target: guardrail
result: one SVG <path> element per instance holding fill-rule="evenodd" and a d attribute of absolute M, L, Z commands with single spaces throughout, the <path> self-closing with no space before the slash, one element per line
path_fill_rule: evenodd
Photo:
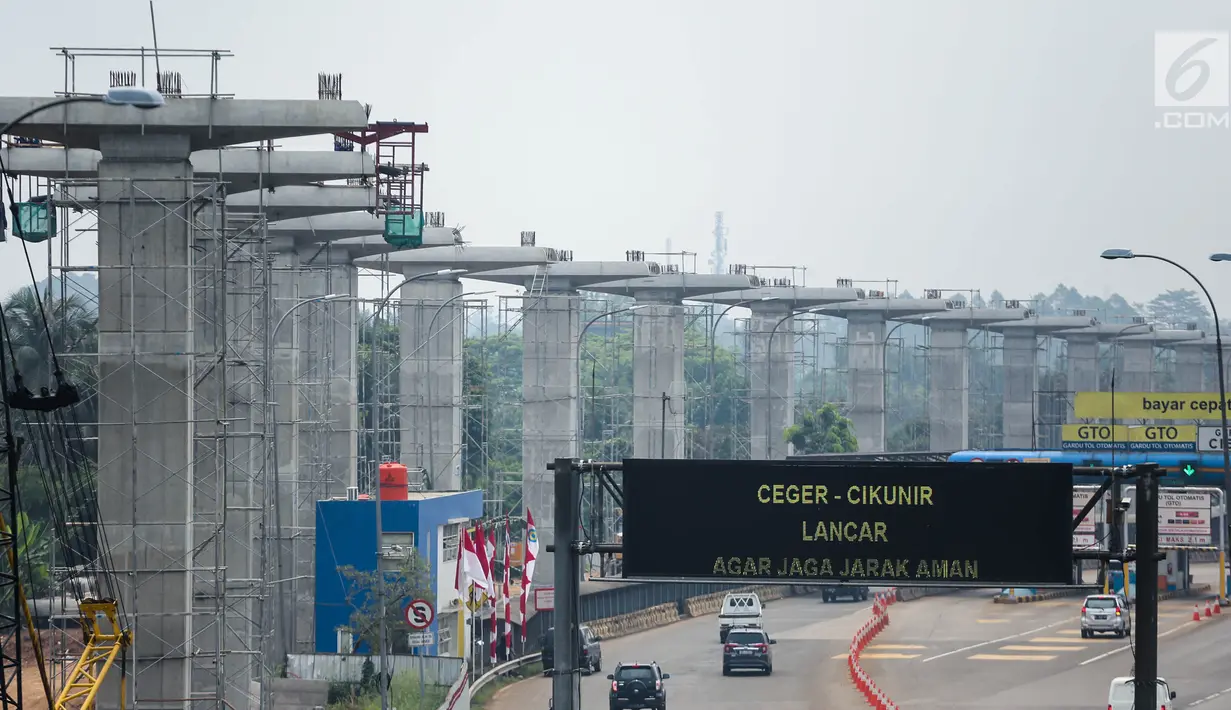
<path fill-rule="evenodd" d="M 493 680 L 525 666 L 541 660 L 542 653 L 531 653 L 496 666 L 473 681 L 471 689 L 472 696 Z"/>

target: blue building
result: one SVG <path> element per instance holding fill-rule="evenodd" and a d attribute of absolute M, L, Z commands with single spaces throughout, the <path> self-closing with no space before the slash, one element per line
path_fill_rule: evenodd
<path fill-rule="evenodd" d="M 456 652 L 452 639 L 452 630 L 456 628 L 457 598 L 455 583 L 459 534 L 471 520 L 483 517 L 482 491 L 449 492 L 411 491 L 407 500 L 381 500 L 382 547 L 387 551 L 395 546 L 412 547 L 429 563 L 436 615 L 431 629 L 435 642 L 421 651 L 430 655 L 448 655 Z M 317 653 L 338 653 L 340 638 L 344 644 L 350 633 L 340 629 L 349 629 L 352 609 L 347 602 L 347 580 L 337 569 L 349 566 L 361 571 L 373 572 L 378 568 L 378 553 L 375 499 L 318 501 L 316 512 L 315 640 Z M 388 603 L 405 606 L 410 600 L 390 599 Z"/>

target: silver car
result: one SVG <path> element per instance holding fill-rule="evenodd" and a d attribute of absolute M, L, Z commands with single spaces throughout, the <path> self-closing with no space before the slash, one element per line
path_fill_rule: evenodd
<path fill-rule="evenodd" d="M 1084 600 L 1081 613 L 1081 637 L 1090 638 L 1097 633 L 1112 633 L 1121 638 L 1131 634 L 1131 616 L 1127 605 L 1118 595 L 1090 595 Z"/>

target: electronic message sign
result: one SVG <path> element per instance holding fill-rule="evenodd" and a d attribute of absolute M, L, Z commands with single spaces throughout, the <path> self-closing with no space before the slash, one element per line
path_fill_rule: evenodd
<path fill-rule="evenodd" d="M 760 582 L 890 584 L 917 586 L 1059 586 L 1073 584 L 1072 467 L 1067 464 L 953 463 L 832 463 L 805 461 L 649 460 L 624 460 L 623 575 L 629 579 L 684 579 L 755 584 Z"/>

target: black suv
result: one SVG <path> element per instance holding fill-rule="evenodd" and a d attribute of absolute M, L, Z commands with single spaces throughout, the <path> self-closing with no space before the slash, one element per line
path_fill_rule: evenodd
<path fill-rule="evenodd" d="M 601 637 L 597 635 L 587 626 L 580 626 L 579 631 L 579 653 L 578 666 L 582 671 L 593 672 L 601 671 L 602 667 Z M 543 669 L 545 675 L 554 669 L 554 627 L 548 629 L 541 641 L 542 652 L 541 657 Z"/>
<path fill-rule="evenodd" d="M 777 643 L 763 629 L 755 627 L 735 627 L 730 630 L 723 648 L 722 669 L 723 676 L 730 675 L 733 670 L 758 670 L 767 675 L 772 674 L 773 666 L 772 652 L 770 646 Z"/>
<path fill-rule="evenodd" d="M 870 588 L 866 586 L 828 586 L 822 588 L 822 597 L 824 602 L 832 602 L 841 597 L 848 597 L 853 601 L 867 601 L 870 592 Z"/>
<path fill-rule="evenodd" d="M 663 673 L 656 662 L 648 663 L 617 663 L 614 673 L 607 676 L 611 683 L 609 694 L 610 710 L 630 710 L 638 708 L 651 708 L 655 710 L 665 710 L 667 697 L 664 682 L 671 675 Z"/>

